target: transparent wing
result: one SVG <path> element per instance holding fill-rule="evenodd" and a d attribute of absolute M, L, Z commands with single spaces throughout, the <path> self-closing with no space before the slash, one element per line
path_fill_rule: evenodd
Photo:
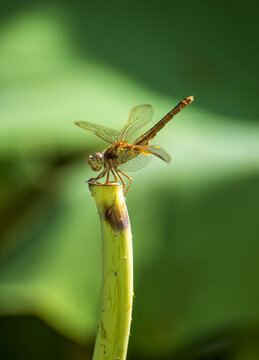
<path fill-rule="evenodd" d="M 159 146 L 153 145 L 149 145 L 145 146 L 142 146 L 146 149 L 152 154 L 156 156 L 167 163 L 169 163 L 171 161 L 171 157 L 164 149 Z"/>
<path fill-rule="evenodd" d="M 125 172 L 136 171 L 145 167 L 151 161 L 152 157 L 153 156 L 147 155 L 141 155 L 141 154 L 137 156 L 123 164 L 122 164 L 117 168 Z"/>
<path fill-rule="evenodd" d="M 133 108 L 130 113 L 128 120 L 126 124 L 120 132 L 118 137 L 118 141 L 124 141 L 131 142 L 134 138 L 136 133 L 145 125 L 150 121 L 151 121 L 153 114 L 153 110 L 151 105 L 140 105 Z"/>
<path fill-rule="evenodd" d="M 83 121 L 77 121 L 79 122 L 75 122 L 75 124 L 84 129 L 92 133 L 93 133 L 104 140 L 110 143 L 112 143 L 116 142 L 119 135 L 119 131 L 105 127 L 105 126 L 100 125 L 89 122 Z"/>

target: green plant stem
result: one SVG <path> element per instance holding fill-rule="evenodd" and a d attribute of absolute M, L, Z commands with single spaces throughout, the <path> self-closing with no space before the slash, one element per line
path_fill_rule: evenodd
<path fill-rule="evenodd" d="M 102 295 L 100 316 L 93 358 L 93 360 L 122 360 L 126 359 L 131 320 L 133 296 L 133 264 L 132 237 L 129 218 L 121 186 L 118 184 L 109 184 L 105 185 L 90 183 L 89 187 L 96 203 L 100 219 L 102 234 Z"/>

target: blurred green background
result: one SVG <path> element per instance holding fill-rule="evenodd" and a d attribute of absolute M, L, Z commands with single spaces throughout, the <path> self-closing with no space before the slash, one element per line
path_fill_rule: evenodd
<path fill-rule="evenodd" d="M 134 239 L 135 295 L 128 359 L 227 360 L 259 360 L 259 171 L 258 76 L 258 9 L 254 2 L 217 1 L 135 1 L 127 2 L 61 1 L 55 0 L 40 2 L 27 0 L 20 2 L 0 1 L 0 152 L 1 176 L 0 211 L 1 225 L 0 268 L 0 359 L 21 359 L 86 360 L 92 357 L 101 293 L 101 237 L 97 212 L 85 181 L 94 175 L 87 165 L 88 154 L 105 149 L 106 144 L 102 140 L 76 127 L 73 121 L 88 120 L 119 129 L 123 126 L 132 106 L 150 102 L 154 108 L 153 124 L 185 97 L 195 95 L 195 102 L 175 118 L 157 137 L 155 143 L 159 143 L 172 155 L 173 161 L 169 166 L 157 159 L 141 171 L 131 174 L 134 180 L 127 197 Z"/>

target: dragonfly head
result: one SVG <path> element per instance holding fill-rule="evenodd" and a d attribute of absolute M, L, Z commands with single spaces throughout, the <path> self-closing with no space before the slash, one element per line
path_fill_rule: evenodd
<path fill-rule="evenodd" d="M 100 171 L 102 168 L 104 164 L 103 154 L 98 152 L 99 153 L 95 153 L 89 156 L 88 163 L 92 170 L 96 171 Z"/>

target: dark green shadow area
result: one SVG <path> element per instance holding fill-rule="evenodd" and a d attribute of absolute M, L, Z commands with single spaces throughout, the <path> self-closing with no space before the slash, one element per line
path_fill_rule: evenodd
<path fill-rule="evenodd" d="M 255 45 L 257 41 L 257 23 L 258 5 L 253 1 L 242 2 L 230 1 L 226 2 L 190 1 L 183 2 L 177 1 L 132 1 L 122 3 L 116 0 L 109 2 L 79 1 L 46 1 L 43 5 L 34 1 L 16 2 L 2 4 L 1 18 L 3 20 L 20 11 L 31 9 L 46 9 L 51 13 L 56 13 L 63 18 L 73 42 L 76 51 L 82 58 L 90 56 L 127 75 L 138 82 L 169 96 L 180 98 L 195 94 L 200 106 L 209 111 L 239 118 L 254 119 L 258 118 L 259 102 L 255 100 L 257 89 L 256 74 L 258 74 L 258 52 Z"/>

